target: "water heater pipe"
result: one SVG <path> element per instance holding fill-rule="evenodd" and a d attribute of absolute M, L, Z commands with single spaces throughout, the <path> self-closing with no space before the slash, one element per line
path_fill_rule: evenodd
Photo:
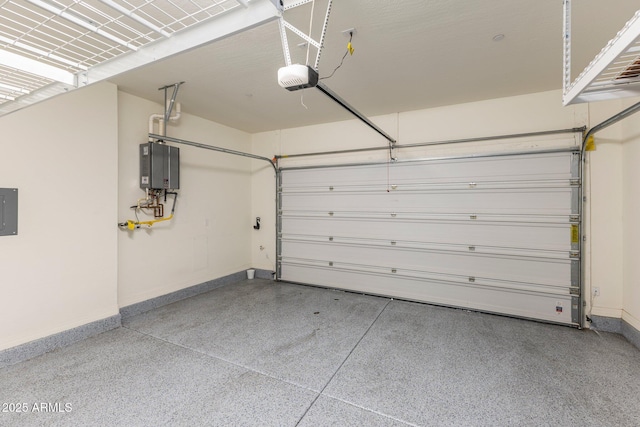
<path fill-rule="evenodd" d="M 164 119 L 166 115 L 162 114 L 152 114 L 149 118 L 149 133 L 154 133 L 154 121 L 158 121 L 158 134 L 166 136 L 166 124 Z M 181 103 L 176 103 L 175 111 L 174 115 L 169 117 L 169 121 L 176 121 L 180 118 L 181 114 Z"/>

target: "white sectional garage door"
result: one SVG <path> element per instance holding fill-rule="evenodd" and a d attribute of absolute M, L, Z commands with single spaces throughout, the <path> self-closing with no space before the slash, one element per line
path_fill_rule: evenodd
<path fill-rule="evenodd" d="M 285 169 L 281 171 L 278 198 L 278 270 L 280 280 L 324 286 L 573 325 L 579 325 L 580 269 L 579 253 L 580 157 L 578 151 L 406 161 L 384 164 Z"/>

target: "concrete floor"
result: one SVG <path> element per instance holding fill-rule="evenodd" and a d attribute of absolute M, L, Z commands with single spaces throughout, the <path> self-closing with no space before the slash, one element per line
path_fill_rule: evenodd
<path fill-rule="evenodd" d="M 620 336 L 381 298 L 256 279 L 231 285 L 123 320 L 123 327 L 8 368 L 0 369 L 0 426 L 58 425 L 63 426 L 206 426 L 410 426 L 640 426 L 640 351 Z M 15 413 L 16 405 L 25 403 L 27 413 Z"/>

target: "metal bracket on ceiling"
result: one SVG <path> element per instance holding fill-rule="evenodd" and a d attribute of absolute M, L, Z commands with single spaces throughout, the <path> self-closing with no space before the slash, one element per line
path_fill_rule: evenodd
<path fill-rule="evenodd" d="M 279 28 L 286 67 L 292 65 L 287 34 L 287 29 L 304 40 L 308 44 L 307 48 L 314 46 L 317 50 L 316 60 L 313 68 L 318 72 L 320 58 L 323 48 L 328 23 L 332 5 L 332 0 L 329 0 L 322 28 L 320 40 L 317 41 L 294 26 L 289 23 L 281 16 L 279 20 Z M 342 98 L 326 86 L 320 83 L 315 86 L 320 91 L 359 119 L 389 141 L 389 155 L 391 160 L 396 161 L 393 150 L 396 144 L 396 140 L 358 111 Z M 309 3 L 313 3 L 316 0 L 300 0 L 295 2 L 288 4 L 282 8 L 283 12 Z M 311 23 L 313 19 L 313 4 L 312 6 L 310 20 Z"/>
<path fill-rule="evenodd" d="M 302 39 L 311 46 L 313 46 L 317 49 L 316 57 L 313 68 L 317 71 L 319 66 L 320 59 L 326 34 L 327 27 L 332 5 L 332 0 L 329 0 L 327 6 L 326 12 L 321 33 L 320 40 L 316 40 L 311 37 L 311 34 L 307 34 L 286 21 L 283 16 L 280 17 L 279 22 L 279 26 L 284 57 L 286 65 L 291 65 L 291 59 L 287 36 L 286 30 L 290 31 Z M 282 12 L 296 8 L 309 3 L 313 3 L 315 0 L 301 0 L 284 6 L 281 1 L 279 1 Z M 311 23 L 313 20 L 313 4 L 312 7 L 310 21 Z"/>
<path fill-rule="evenodd" d="M 177 95 L 180 86 L 185 83 L 184 81 L 168 85 L 158 88 L 158 90 L 164 90 L 164 118 L 165 124 L 170 119 Z M 168 89 L 173 88 L 173 91 L 170 99 L 168 102 Z"/>
<path fill-rule="evenodd" d="M 563 94 L 566 94 L 571 84 L 571 11 L 571 5 L 570 0 L 564 0 L 563 5 Z"/>

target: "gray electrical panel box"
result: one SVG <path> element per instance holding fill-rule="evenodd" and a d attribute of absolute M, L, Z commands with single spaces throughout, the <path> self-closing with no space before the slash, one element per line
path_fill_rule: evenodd
<path fill-rule="evenodd" d="M 149 142 L 140 145 L 140 189 L 179 189 L 179 148 L 163 144 Z"/>
<path fill-rule="evenodd" d="M 18 188 L 0 188 L 0 236 L 13 235 L 17 235 L 18 229 Z"/>

